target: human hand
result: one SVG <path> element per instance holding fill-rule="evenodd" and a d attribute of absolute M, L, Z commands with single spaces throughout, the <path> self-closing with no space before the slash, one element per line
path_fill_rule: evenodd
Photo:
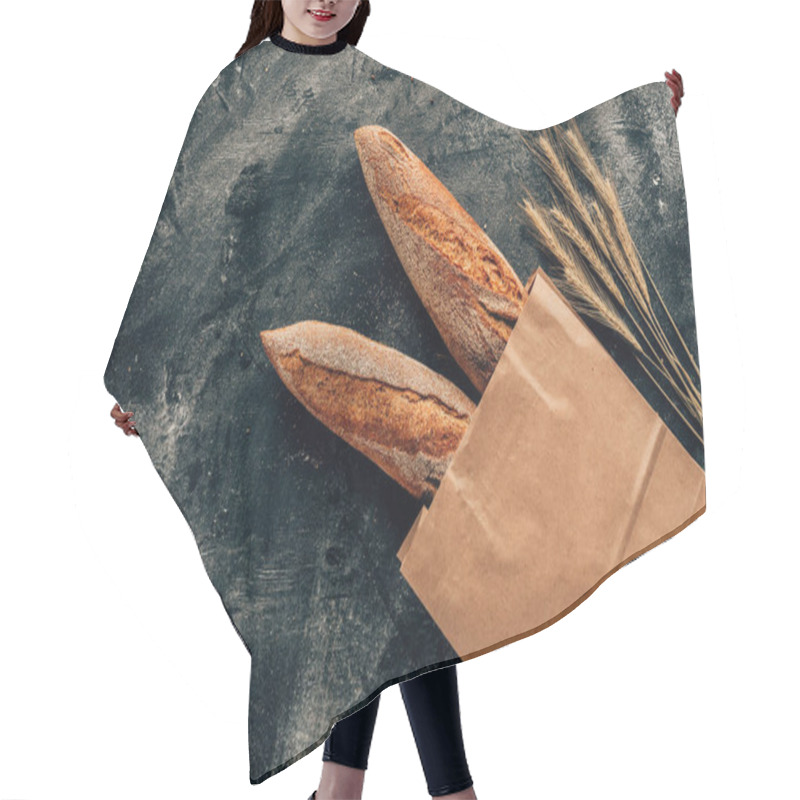
<path fill-rule="evenodd" d="M 126 435 L 132 435 L 139 436 L 139 434 L 135 427 L 135 423 L 132 417 L 134 412 L 122 412 L 121 407 L 116 402 L 111 411 L 111 415 L 115 420 L 115 424 L 122 429 L 123 429 Z"/>
<path fill-rule="evenodd" d="M 674 69 L 670 72 L 665 72 L 666 81 L 673 93 L 673 96 L 670 101 L 676 115 L 681 104 L 681 100 L 680 99 L 684 94 L 682 79 L 681 75 Z"/>

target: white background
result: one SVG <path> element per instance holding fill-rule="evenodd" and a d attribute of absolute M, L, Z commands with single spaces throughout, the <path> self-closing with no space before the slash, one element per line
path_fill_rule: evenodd
<path fill-rule="evenodd" d="M 464 738 L 480 800 L 499 798 L 797 798 L 798 656 L 797 387 L 798 306 L 796 84 L 788 56 L 792 29 L 780 3 L 665 3 L 376 0 L 359 49 L 382 63 L 416 77 L 505 123 L 529 129 L 547 128 L 677 67 L 686 84 L 677 124 L 687 197 L 704 406 L 708 511 L 678 536 L 614 575 L 570 615 L 539 634 L 458 666 Z M 249 784 L 247 729 L 249 658 L 204 570 L 192 533 L 138 441 L 115 428 L 102 376 L 193 112 L 208 85 L 232 59 L 247 33 L 251 2 L 80 2 L 5 3 L 2 10 L 3 122 L 2 418 L 3 518 L 0 545 L 0 799 L 5 800 L 169 798 L 306 798 L 318 784 L 322 747 L 259 786 Z M 426 798 L 425 782 L 397 686 L 383 693 L 363 798 Z"/>

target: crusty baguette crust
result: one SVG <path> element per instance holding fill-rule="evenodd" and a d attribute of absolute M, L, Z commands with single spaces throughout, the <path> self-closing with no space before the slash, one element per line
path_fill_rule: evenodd
<path fill-rule="evenodd" d="M 366 183 L 378 212 L 404 269 L 453 357 L 479 391 L 484 390 L 497 364 L 527 296 L 523 285 L 506 259 L 482 229 L 424 163 L 393 134 L 381 126 L 369 125 L 356 130 L 354 136 Z"/>
<path fill-rule="evenodd" d="M 331 430 L 368 457 L 416 497 L 430 499 L 438 486 L 469 424 L 475 404 L 455 385 L 423 364 L 393 348 L 378 343 L 346 327 L 311 320 L 260 333 L 262 345 L 279 376 L 290 391 L 311 413 Z"/>

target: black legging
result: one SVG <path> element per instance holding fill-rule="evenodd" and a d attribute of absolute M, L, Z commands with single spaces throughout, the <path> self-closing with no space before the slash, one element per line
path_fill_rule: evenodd
<path fill-rule="evenodd" d="M 399 684 L 424 772 L 429 794 L 435 797 L 463 790 L 473 785 L 466 759 L 461 728 L 456 669 L 455 663 L 449 667 L 436 669 Z M 359 769 L 366 770 L 380 698 L 379 694 L 370 704 L 335 724 L 324 746 L 322 761 L 331 761 Z"/>

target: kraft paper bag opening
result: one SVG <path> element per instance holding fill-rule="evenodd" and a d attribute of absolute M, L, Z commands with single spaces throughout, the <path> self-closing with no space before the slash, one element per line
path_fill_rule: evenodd
<path fill-rule="evenodd" d="M 534 272 L 529 297 L 463 439 L 429 507 L 423 506 L 398 553 L 403 575 L 462 659 L 476 656 L 534 633 L 558 620 L 590 595 L 605 578 L 629 561 L 683 529 L 705 511 L 705 473 L 659 417 L 541 267 Z"/>

